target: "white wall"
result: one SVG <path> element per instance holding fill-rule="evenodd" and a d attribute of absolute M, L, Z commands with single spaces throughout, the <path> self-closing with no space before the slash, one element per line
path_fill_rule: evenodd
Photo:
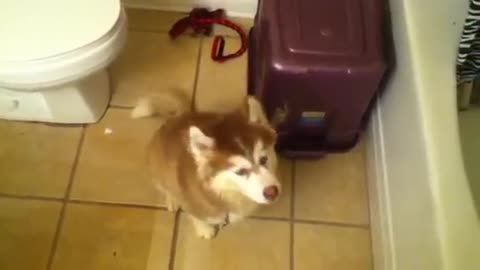
<path fill-rule="evenodd" d="M 480 270 L 480 224 L 474 208 L 471 193 L 464 170 L 459 141 L 456 105 L 455 76 L 455 56 L 463 21 L 466 15 L 467 0 L 390 0 L 397 67 L 384 95 L 380 97 L 371 123 L 368 154 L 372 224 L 376 269 L 421 269 Z"/>
<path fill-rule="evenodd" d="M 248 17 L 252 18 L 255 14 L 257 6 L 257 0 L 121 0 L 125 5 L 131 7 L 166 10 L 177 11 L 190 11 L 194 7 L 220 8 L 224 8 L 230 16 L 243 17 Z"/>

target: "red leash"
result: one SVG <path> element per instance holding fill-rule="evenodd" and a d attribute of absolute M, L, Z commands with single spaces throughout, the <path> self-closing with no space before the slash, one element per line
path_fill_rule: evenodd
<path fill-rule="evenodd" d="M 195 34 L 199 34 L 210 35 L 213 29 L 213 24 L 219 24 L 230 28 L 237 32 L 240 36 L 241 42 L 241 47 L 235 52 L 230 54 L 224 55 L 225 39 L 223 36 L 215 36 L 212 47 L 211 53 L 211 57 L 214 61 L 223 62 L 240 56 L 245 53 L 248 47 L 248 39 L 246 34 L 240 27 L 225 19 L 225 13 L 223 9 L 218 9 L 211 12 L 203 8 L 195 8 L 190 12 L 189 16 L 181 19 L 176 23 L 174 24 L 169 33 L 173 39 L 177 37 L 184 32 L 190 27 L 192 28 Z"/>

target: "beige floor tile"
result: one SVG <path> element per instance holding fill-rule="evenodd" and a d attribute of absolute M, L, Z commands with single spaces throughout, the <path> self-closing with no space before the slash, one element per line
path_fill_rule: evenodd
<path fill-rule="evenodd" d="M 122 106 L 133 106 L 139 97 L 155 95 L 160 94 L 165 91 L 176 91 L 185 95 L 189 100 L 193 94 L 193 89 L 195 73 L 199 51 L 200 39 L 184 36 L 172 41 L 166 33 L 129 32 L 127 44 L 119 58 L 114 62 L 110 68 L 113 90 L 112 104 Z"/>
<path fill-rule="evenodd" d="M 358 152 L 364 155 L 365 158 L 366 156 L 366 135 L 368 134 L 364 133 L 362 133 L 357 143 L 351 151 L 354 152 Z"/>
<path fill-rule="evenodd" d="M 0 198 L 0 240 L 0 269 L 5 270 L 28 270 L 47 269 L 48 260 L 56 230 L 61 207 L 61 203 L 48 201 L 24 200 Z"/>
<path fill-rule="evenodd" d="M 116 269 L 131 270 L 166 270 L 168 265 L 173 227 L 173 215 L 167 212 L 158 210 L 90 205 L 68 204 L 62 230 L 53 263 L 52 270 L 97 270 L 112 270 Z"/>
<path fill-rule="evenodd" d="M 200 111 L 206 111 L 223 112 L 230 111 L 240 105 L 242 98 L 246 95 L 247 89 L 247 74 L 246 76 L 247 53 L 236 59 L 233 59 L 223 63 L 218 63 L 213 61 L 210 56 L 210 52 L 213 38 L 203 39 L 201 60 L 195 100 L 196 109 Z M 239 39 L 231 38 L 226 38 L 226 53 L 232 52 L 238 49 L 240 45 Z"/>
<path fill-rule="evenodd" d="M 253 25 L 253 19 L 249 18 L 241 18 L 231 17 L 227 19 L 229 20 L 242 28 L 242 29 L 248 36 L 248 33 L 250 29 Z M 239 38 L 239 34 L 235 31 L 230 28 L 223 26 L 219 25 L 215 25 L 214 32 L 215 35 L 221 35 Z"/>
<path fill-rule="evenodd" d="M 55 197 L 63 197 L 67 186 L 77 150 L 80 138 L 81 128 L 77 127 L 58 127 L 41 124 L 27 123 L 4 121 L 0 121 L 0 137 L 2 141 L 0 148 L 0 193 L 7 193 L 21 195 L 31 195 Z"/>
<path fill-rule="evenodd" d="M 282 192 L 281 196 L 278 201 L 271 205 L 266 205 L 261 207 L 258 212 L 253 215 L 255 216 L 270 217 L 290 218 L 291 200 L 292 168 L 292 160 L 280 159 L 279 157 L 279 174 L 280 180 L 282 184 Z"/>
<path fill-rule="evenodd" d="M 160 32 L 167 33 L 176 22 L 180 19 L 188 15 L 189 14 L 184 13 L 170 12 L 155 10 L 138 9 L 134 8 L 127 8 L 128 26 L 129 30 L 134 31 L 145 31 Z"/>
<path fill-rule="evenodd" d="M 342 227 L 317 225 L 303 224 L 295 224 L 294 249 L 294 268 L 297 270 L 313 270 L 324 269 L 347 270 L 369 270 L 373 269 L 372 262 L 372 257 L 369 231 L 365 229 Z"/>
<path fill-rule="evenodd" d="M 231 225 L 221 231 L 217 238 L 210 240 L 201 239 L 196 236 L 190 221 L 186 218 L 182 216 L 179 232 L 175 262 L 175 270 L 240 270 L 284 270 L 289 269 L 289 222 L 247 220 Z"/>
<path fill-rule="evenodd" d="M 295 188 L 295 217 L 301 219 L 318 220 L 354 224 L 369 224 L 365 166 L 364 163 L 364 153 L 361 151 L 352 151 L 344 154 L 332 154 L 318 161 L 299 161 L 296 163 Z"/>
<path fill-rule="evenodd" d="M 110 109 L 102 120 L 98 124 L 92 125 L 87 128 L 73 184 L 71 197 L 75 199 L 154 205 L 163 205 L 163 198 L 154 187 L 149 176 L 146 165 L 146 145 L 153 134 L 159 127 L 158 119 L 153 118 L 141 119 L 129 119 L 130 110 L 118 109 Z"/>

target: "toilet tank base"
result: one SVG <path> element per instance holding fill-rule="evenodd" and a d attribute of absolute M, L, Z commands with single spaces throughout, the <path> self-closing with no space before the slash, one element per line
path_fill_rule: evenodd
<path fill-rule="evenodd" d="M 65 124 L 84 124 L 97 122 L 104 114 L 108 106 L 111 95 L 109 77 L 106 68 L 78 81 L 73 82 L 54 87 L 41 89 L 37 91 L 25 91 L 14 89 L 0 88 L 0 119 L 24 121 L 32 121 Z"/>

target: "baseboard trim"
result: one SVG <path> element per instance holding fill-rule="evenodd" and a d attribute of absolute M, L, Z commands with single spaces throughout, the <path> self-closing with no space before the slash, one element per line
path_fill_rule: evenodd
<path fill-rule="evenodd" d="M 256 1 L 227 1 L 227 2 L 219 0 L 198 0 L 190 3 L 182 1 L 178 1 L 176 2 L 160 0 L 155 1 L 151 0 L 122 0 L 122 2 L 126 7 L 133 8 L 157 10 L 169 11 L 176 12 L 190 12 L 192 8 L 197 7 L 203 7 L 211 9 L 222 8 L 226 10 L 228 16 L 232 17 L 247 18 L 253 18 L 255 14 L 256 10 Z"/>
<path fill-rule="evenodd" d="M 367 132 L 367 154 L 366 156 L 370 212 L 371 231 L 372 237 L 372 246 L 374 257 L 374 270 L 395 270 L 395 252 L 393 242 L 394 240 L 392 230 L 391 213 L 390 200 L 388 186 L 388 169 L 384 152 L 384 142 L 381 107 L 378 101 L 373 111 L 369 126 Z"/>

